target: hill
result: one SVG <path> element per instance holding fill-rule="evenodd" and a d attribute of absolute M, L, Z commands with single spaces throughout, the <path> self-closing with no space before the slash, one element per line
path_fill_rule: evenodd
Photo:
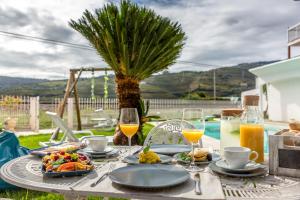
<path fill-rule="evenodd" d="M 12 77 L 4 76 L 0 76 L 0 90 L 7 88 L 18 86 L 25 85 L 23 84 L 28 84 L 39 83 L 47 81 L 46 79 L 38 79 L 26 78 Z"/>
<path fill-rule="evenodd" d="M 184 98 L 191 99 L 208 98 L 213 96 L 213 79 L 215 71 L 216 91 L 217 97 L 239 96 L 242 91 L 255 88 L 255 76 L 247 71 L 249 69 L 274 62 L 275 61 L 265 62 L 245 63 L 230 67 L 219 68 L 214 70 L 196 72 L 194 71 L 186 71 L 174 73 L 170 73 L 166 71 L 160 74 L 152 76 L 141 83 L 142 96 L 145 98 Z M 33 79 L 6 77 L 0 76 L 0 93 L 6 95 L 18 95 L 41 96 L 42 98 L 57 97 L 62 97 L 63 95 L 67 80 L 57 80 L 53 81 L 49 80 Z M 89 79 L 83 78 L 79 80 L 78 87 L 79 93 L 81 97 L 89 97 L 90 95 L 91 80 Z M 98 96 L 103 96 L 103 85 L 104 81 L 103 77 L 97 77 L 95 81 L 95 94 Z M 109 97 L 115 97 L 115 91 L 114 77 L 111 74 L 108 85 Z"/>

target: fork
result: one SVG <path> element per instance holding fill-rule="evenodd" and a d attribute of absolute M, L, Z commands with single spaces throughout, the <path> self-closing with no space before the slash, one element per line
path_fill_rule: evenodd
<path fill-rule="evenodd" d="M 78 185 L 87 180 L 90 176 L 91 175 L 88 175 L 86 176 L 81 179 L 80 179 L 73 184 L 71 184 L 73 185 L 69 187 L 71 188 L 69 189 L 74 190 L 74 187 Z M 104 166 L 105 166 L 106 163 L 103 163 L 101 164 L 97 166 L 96 166 L 94 170 L 96 170 L 100 169 Z"/>
<path fill-rule="evenodd" d="M 115 167 L 116 164 L 115 163 L 111 163 L 109 166 L 109 170 L 105 173 L 97 180 L 90 185 L 92 187 L 94 187 L 106 178 L 112 171 Z"/>

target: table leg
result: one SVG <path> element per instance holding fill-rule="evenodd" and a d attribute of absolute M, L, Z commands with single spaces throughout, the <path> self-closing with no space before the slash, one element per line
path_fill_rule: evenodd
<path fill-rule="evenodd" d="M 89 198 L 82 196 L 78 196 L 70 194 L 66 195 L 65 193 L 64 198 L 64 200 L 86 200 Z"/>

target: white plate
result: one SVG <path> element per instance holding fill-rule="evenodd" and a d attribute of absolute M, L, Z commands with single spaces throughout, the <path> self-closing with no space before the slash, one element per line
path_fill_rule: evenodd
<path fill-rule="evenodd" d="M 253 161 L 252 161 L 249 163 L 243 168 L 238 169 L 234 169 L 230 168 L 228 164 L 227 164 L 225 160 L 220 160 L 216 162 L 216 167 L 217 165 L 220 169 L 221 168 L 226 171 L 238 173 L 247 173 L 258 169 L 263 167 L 262 165 L 257 163 Z"/>
<path fill-rule="evenodd" d="M 102 154 L 106 154 L 112 151 L 114 149 L 111 147 L 106 147 L 104 151 L 94 151 L 90 148 L 88 147 L 84 149 L 81 150 L 86 153 L 95 155 Z"/>

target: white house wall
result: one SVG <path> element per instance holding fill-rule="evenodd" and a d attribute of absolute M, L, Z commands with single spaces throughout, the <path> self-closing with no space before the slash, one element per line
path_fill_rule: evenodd
<path fill-rule="evenodd" d="M 267 83 L 268 101 L 268 112 L 270 120 L 279 121 L 288 121 L 294 119 L 300 121 L 300 57 L 293 58 L 266 65 L 248 70 L 257 76 L 256 85 L 257 89 L 259 89 L 262 102 L 261 101 L 262 108 L 265 108 L 264 101 L 264 96 L 262 90 L 263 83 Z"/>
<path fill-rule="evenodd" d="M 288 121 L 292 119 L 299 120 L 300 122 L 300 79 L 294 78 L 296 79 L 291 79 L 277 82 L 273 82 L 268 84 L 268 101 L 269 107 L 268 111 L 270 120 L 279 121 Z"/>

